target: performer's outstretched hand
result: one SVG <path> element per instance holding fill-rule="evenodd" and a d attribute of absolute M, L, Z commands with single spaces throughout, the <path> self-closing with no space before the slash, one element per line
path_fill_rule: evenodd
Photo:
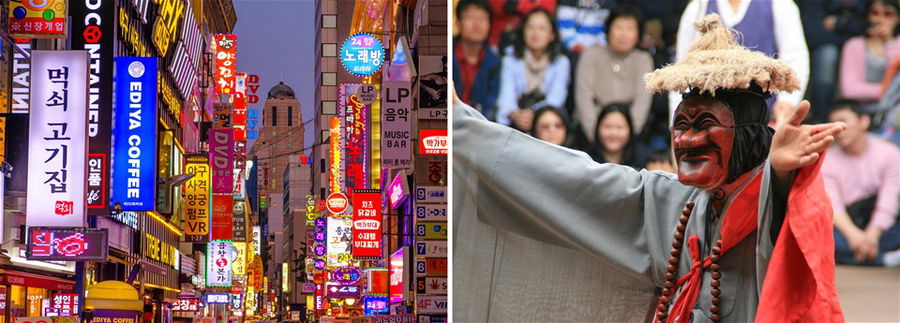
<path fill-rule="evenodd" d="M 777 123 L 776 131 L 772 140 L 770 151 L 771 164 L 779 178 L 786 179 L 780 175 L 787 175 L 790 171 L 807 166 L 817 161 L 823 151 L 829 147 L 837 135 L 846 128 L 845 124 L 840 122 L 811 125 L 805 125 L 801 124 L 811 108 L 809 102 L 805 100 L 793 109 L 781 109 L 775 112 Z"/>

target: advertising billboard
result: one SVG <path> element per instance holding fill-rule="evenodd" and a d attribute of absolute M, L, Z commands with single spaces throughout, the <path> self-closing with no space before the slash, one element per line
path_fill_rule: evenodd
<path fill-rule="evenodd" d="M 352 230 L 352 220 L 348 219 L 328 217 L 326 226 L 327 230 L 327 251 L 326 264 L 330 267 L 341 267 L 349 265 L 352 258 L 351 252 Z"/>
<path fill-rule="evenodd" d="M 30 0 L 10 0 L 9 7 L 8 34 L 14 38 L 65 38 L 67 29 L 66 22 L 67 19 L 66 0 L 44 0 L 40 1 Z"/>
<path fill-rule="evenodd" d="M 111 205 L 120 204 L 123 211 L 151 211 L 155 209 L 157 149 L 157 59 L 149 57 L 116 57 L 116 103 L 114 109 L 112 179 Z"/>
<path fill-rule="evenodd" d="M 216 240 L 232 240 L 232 225 L 234 200 L 232 194 L 212 194 L 212 210 L 211 239 Z"/>
<path fill-rule="evenodd" d="M 232 270 L 231 266 L 232 248 L 232 242 L 227 240 L 214 240 L 207 245 L 207 275 L 206 287 L 230 287 L 232 284 Z"/>
<path fill-rule="evenodd" d="M 85 202 L 87 145 L 88 55 L 86 51 L 32 51 L 31 106 L 29 125 L 26 226 L 53 226 L 76 227 L 84 226 L 86 207 Z"/>
<path fill-rule="evenodd" d="M 368 117 L 369 104 L 378 96 L 374 85 L 368 84 L 342 84 L 341 89 L 341 118 L 343 122 L 343 132 L 344 162 L 346 173 L 345 188 L 364 189 L 368 187 L 367 181 L 369 168 L 366 162 L 366 157 L 368 149 L 368 126 L 369 122 Z"/>
<path fill-rule="evenodd" d="M 342 45 L 340 59 L 342 64 L 347 71 L 358 76 L 366 76 L 374 74 L 381 68 L 384 58 L 384 49 L 382 43 L 376 36 L 366 33 L 360 33 L 347 38 Z"/>
<path fill-rule="evenodd" d="M 383 82 L 381 126 L 381 154 L 382 167 L 389 168 L 406 168 L 411 167 L 412 137 L 411 123 L 412 99 L 410 82 Z"/>
<path fill-rule="evenodd" d="M 353 199 L 353 228 L 352 251 L 353 257 L 359 259 L 371 258 L 372 259 L 382 259 L 382 207 L 381 190 L 354 190 Z"/>
<path fill-rule="evenodd" d="M 108 254 L 108 229 L 99 229 L 56 227 L 30 227 L 28 233 L 26 259 L 46 261 L 50 260 L 71 261 L 106 261 Z"/>
<path fill-rule="evenodd" d="M 401 302 L 406 298 L 409 283 L 407 278 L 407 273 L 408 267 L 406 259 L 406 254 L 408 247 L 404 246 L 399 249 L 390 256 L 389 265 L 389 295 L 390 303 L 396 303 Z"/>
<path fill-rule="evenodd" d="M 207 242 L 210 228 L 210 168 L 207 156 L 186 156 L 185 174 L 194 174 L 184 185 L 186 208 L 185 224 L 184 228 L 187 242 Z"/>
<path fill-rule="evenodd" d="M 209 140 L 209 146 L 210 159 L 212 170 L 212 193 L 222 193 L 233 194 L 233 164 L 234 152 L 233 129 L 210 129 Z"/>
<path fill-rule="evenodd" d="M 214 74 L 215 78 L 215 85 L 216 93 L 221 94 L 234 94 L 235 90 L 236 46 L 236 35 L 230 34 L 215 34 L 214 50 L 215 70 Z"/>

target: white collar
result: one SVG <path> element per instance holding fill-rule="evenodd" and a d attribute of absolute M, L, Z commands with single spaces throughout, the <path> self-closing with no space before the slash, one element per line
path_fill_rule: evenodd
<path fill-rule="evenodd" d="M 723 23 L 727 26 L 732 27 L 742 21 L 748 9 L 749 5 L 752 0 L 741 0 L 738 8 L 737 13 L 734 12 L 728 0 L 715 0 L 718 8 L 718 13 L 722 19 Z"/>

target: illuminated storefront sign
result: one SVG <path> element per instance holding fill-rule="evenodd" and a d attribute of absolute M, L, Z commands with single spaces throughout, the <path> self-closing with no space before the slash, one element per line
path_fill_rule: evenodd
<path fill-rule="evenodd" d="M 173 267 L 178 268 L 180 260 L 180 255 L 178 249 L 174 246 L 162 241 L 158 238 L 145 232 L 144 236 L 143 251 L 143 255 L 149 258 L 169 265 Z"/>
<path fill-rule="evenodd" d="M 223 94 L 233 94 L 235 90 L 236 47 L 236 35 L 230 34 L 217 34 L 215 37 L 214 49 L 215 57 L 215 77 L 216 93 Z"/>
<path fill-rule="evenodd" d="M 157 58 L 119 57 L 116 60 L 116 89 L 115 120 L 113 126 L 113 160 L 111 206 L 120 203 L 122 211 L 151 211 L 155 209 L 157 128 Z"/>
<path fill-rule="evenodd" d="M 211 239 L 216 240 L 232 240 L 232 232 L 233 204 L 234 206 L 233 196 L 229 194 L 212 194 L 212 210 Z"/>
<path fill-rule="evenodd" d="M 234 275 L 238 276 L 242 276 L 246 274 L 246 263 L 247 243 L 243 242 L 231 242 L 235 252 L 235 255 L 232 266 L 232 271 Z"/>
<path fill-rule="evenodd" d="M 372 84 L 342 84 L 341 89 L 341 96 L 343 104 L 341 108 L 341 118 L 343 122 L 343 133 L 342 138 L 345 150 L 343 163 L 346 167 L 345 188 L 362 189 L 367 188 L 367 176 L 368 168 L 366 162 L 366 157 L 368 137 L 368 106 L 364 101 L 372 102 L 377 95 L 377 91 Z M 370 100 L 365 100 L 366 95 Z"/>
<path fill-rule="evenodd" d="M 210 167 L 206 156 L 187 156 L 187 163 L 185 167 L 186 174 L 195 174 L 184 185 L 185 191 L 186 213 L 184 230 L 186 235 L 186 241 L 193 242 L 207 242 L 209 233 L 210 218 L 209 214 L 210 210 Z"/>
<path fill-rule="evenodd" d="M 390 279 L 389 292 L 390 302 L 393 303 L 402 302 L 406 295 L 408 288 L 408 282 L 406 278 L 406 253 L 407 247 L 405 246 L 399 249 L 390 256 L 390 264 L 389 268 L 390 272 Z"/>
<path fill-rule="evenodd" d="M 409 190 L 405 172 L 401 171 L 394 178 L 387 190 L 388 194 L 388 198 L 390 205 L 390 209 L 395 209 L 404 201 L 409 197 Z"/>
<path fill-rule="evenodd" d="M 449 146 L 449 143 L 447 133 L 447 129 L 420 129 L 420 146 L 419 153 L 423 155 L 447 155 Z"/>
<path fill-rule="evenodd" d="M 234 151 L 233 130 L 229 129 L 210 129 L 209 138 L 210 146 L 209 150 L 212 169 L 212 193 L 222 193 L 233 194 L 233 165 Z"/>
<path fill-rule="evenodd" d="M 247 242 L 247 206 L 246 202 L 242 201 L 235 201 L 234 203 L 232 225 L 232 231 L 233 241 L 240 242 Z"/>
<path fill-rule="evenodd" d="M 172 303 L 172 311 L 197 312 L 200 308 L 200 303 L 201 303 L 199 298 L 180 298 Z"/>
<path fill-rule="evenodd" d="M 252 229 L 252 242 L 251 246 L 252 254 L 255 255 L 260 255 L 261 237 L 261 230 L 260 226 L 253 226 Z"/>
<path fill-rule="evenodd" d="M 282 292 L 290 292 L 290 284 L 289 279 L 290 273 L 289 264 L 287 263 L 282 263 L 281 266 L 281 279 L 282 287 L 281 285 Z"/>
<path fill-rule="evenodd" d="M 355 284 L 359 281 L 361 277 L 361 273 L 359 269 L 355 267 L 345 267 L 337 268 L 332 274 L 332 279 L 342 285 L 351 285 Z"/>
<path fill-rule="evenodd" d="M 67 228 L 38 227 L 29 228 L 27 245 L 26 258 L 30 260 L 40 260 L 44 261 L 51 260 L 78 261 L 106 261 L 108 253 L 108 229 Z"/>
<path fill-rule="evenodd" d="M 119 5 L 119 18 L 118 22 L 119 26 L 118 36 L 131 50 L 133 55 L 143 57 L 150 57 L 151 54 L 149 45 L 142 36 L 141 30 L 143 30 L 144 26 L 139 19 L 134 19 L 130 14 L 130 10 L 128 10 L 126 5 Z M 147 22 L 145 18 L 143 22 Z"/>
<path fill-rule="evenodd" d="M 11 0 L 9 3 L 9 12 L 8 31 L 10 36 L 16 38 L 28 37 L 41 38 L 65 38 L 67 29 L 66 22 L 67 9 L 66 11 L 66 0 Z"/>
<path fill-rule="evenodd" d="M 207 278 L 206 287 L 230 287 L 232 284 L 231 254 L 232 250 L 232 242 L 227 240 L 214 240 L 208 244 L 207 255 Z"/>
<path fill-rule="evenodd" d="M 383 97 L 381 121 L 381 155 L 382 167 L 393 168 L 403 168 L 412 166 L 411 158 L 412 132 L 410 117 L 412 104 L 410 82 L 383 82 Z"/>
<path fill-rule="evenodd" d="M 330 166 L 330 184 L 331 192 L 339 192 L 343 191 L 344 181 L 343 173 L 342 144 L 341 118 L 330 118 L 330 149 L 331 153 Z"/>
<path fill-rule="evenodd" d="M 350 247 L 352 239 L 352 220 L 348 219 L 328 217 L 327 220 L 327 267 L 340 267 L 349 265 L 352 258 Z"/>
<path fill-rule="evenodd" d="M 381 190 L 355 190 L 353 196 L 353 232 L 352 253 L 354 258 L 364 258 L 381 259 L 382 255 L 382 219 Z"/>
<path fill-rule="evenodd" d="M 364 299 L 365 316 L 372 316 L 378 314 L 387 314 L 389 310 L 388 297 L 365 296 Z"/>
<path fill-rule="evenodd" d="M 51 306 L 47 309 L 48 315 L 52 313 L 59 316 L 70 316 L 77 315 L 79 304 L 78 294 L 54 294 L 51 300 Z"/>
<path fill-rule="evenodd" d="M 247 129 L 248 149 L 254 144 L 259 135 L 257 128 L 259 124 L 260 114 L 259 110 L 253 106 L 259 102 L 259 97 L 257 93 L 259 89 L 259 75 L 248 74 L 246 81 L 247 85 L 247 102 L 249 106 L 248 110 Z"/>
<path fill-rule="evenodd" d="M 381 68 L 384 57 L 384 49 L 379 39 L 370 34 L 363 33 L 354 35 L 346 39 L 341 48 L 341 54 L 340 59 L 345 69 L 351 73 L 360 76 L 367 76 L 375 73 Z"/>
<path fill-rule="evenodd" d="M 33 104 L 30 113 L 29 129 L 26 226 L 63 226 L 84 227 L 87 147 L 86 137 L 87 131 L 88 56 L 86 51 L 32 51 L 31 97 Z"/>
<path fill-rule="evenodd" d="M 29 111 L 30 82 L 31 78 L 30 74 L 31 62 L 30 53 L 27 57 L 18 51 L 20 50 L 12 49 L 13 55 L 13 61 L 11 65 L 12 72 L 11 101 L 11 112 L 16 113 L 27 114 Z M 24 42 L 11 44 L 22 50 L 27 54 L 31 52 L 31 45 L 29 40 Z"/>
<path fill-rule="evenodd" d="M 115 8 L 114 3 L 91 0 L 70 0 L 69 14 L 72 18 L 71 24 L 72 32 L 72 49 L 89 51 L 90 65 L 88 120 L 88 133 L 89 139 L 87 206 L 90 215 L 104 215 L 109 214 L 107 203 L 109 199 L 108 193 L 110 184 L 107 179 L 110 167 L 112 111 L 113 107 L 113 95 L 112 90 L 114 61 L 111 49 L 113 48 L 115 24 L 114 18 Z"/>
<path fill-rule="evenodd" d="M 359 286 L 351 285 L 339 285 L 336 283 L 330 282 L 326 282 L 326 290 L 327 292 L 326 297 L 331 298 L 359 298 L 361 295 L 361 291 Z"/>
<path fill-rule="evenodd" d="M 152 40 L 155 46 L 161 54 L 161 56 L 166 56 L 171 45 L 178 33 L 178 24 L 183 16 L 185 7 L 185 1 L 181 0 L 155 0 L 153 1 L 158 7 L 158 16 L 155 22 L 152 33 Z"/>
<path fill-rule="evenodd" d="M 229 295 L 227 294 L 206 294 L 206 300 L 207 304 L 228 304 L 229 302 Z"/>
<path fill-rule="evenodd" d="M 138 225 L 138 216 L 137 212 L 129 211 L 124 211 L 126 212 L 114 213 L 109 216 L 110 218 L 131 228 L 136 230 Z"/>

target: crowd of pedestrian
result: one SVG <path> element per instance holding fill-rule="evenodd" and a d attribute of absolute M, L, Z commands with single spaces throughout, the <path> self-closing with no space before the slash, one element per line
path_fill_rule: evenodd
<path fill-rule="evenodd" d="M 724 24 L 736 30 L 739 43 L 782 61 L 792 68 L 802 83 L 800 91 L 778 94 L 768 100 L 770 111 L 792 108 L 805 98 L 811 102 L 811 111 L 805 123 L 844 122 L 849 126 L 826 154 L 822 172 L 835 214 L 836 259 L 839 263 L 900 266 L 900 206 L 900 72 L 900 0 L 458 0 L 455 6 L 453 77 L 459 99 L 480 111 L 489 120 L 521 130 L 550 143 L 586 152 L 597 162 L 622 164 L 636 168 L 674 172 L 677 166 L 669 153 L 671 116 L 681 99 L 680 93 L 650 95 L 644 90 L 644 74 L 682 58 L 696 34 L 691 25 L 709 12 L 719 14 Z"/>

